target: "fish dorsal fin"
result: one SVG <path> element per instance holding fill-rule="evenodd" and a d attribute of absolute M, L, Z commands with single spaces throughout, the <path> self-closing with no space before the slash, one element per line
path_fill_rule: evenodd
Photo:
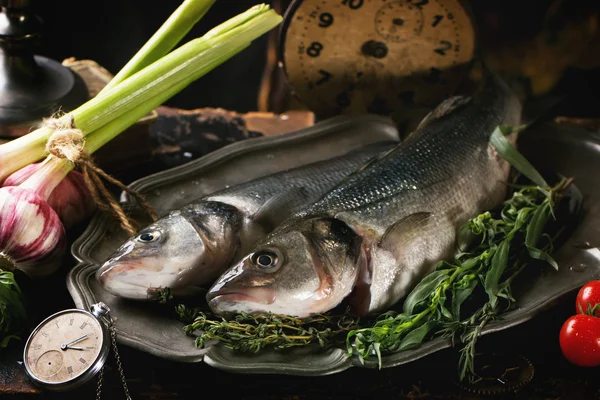
<path fill-rule="evenodd" d="M 422 232 L 432 227 L 429 225 L 433 223 L 432 213 L 426 212 L 417 212 L 406 217 L 398 221 L 389 227 L 379 241 L 379 247 L 389 251 L 397 256 L 399 252 L 402 252 L 404 247 L 411 242 L 420 237 Z"/>
<path fill-rule="evenodd" d="M 457 95 L 444 100 L 439 105 L 426 115 L 416 128 L 417 131 L 421 129 L 432 122 L 452 113 L 453 112 L 469 103 L 472 97 L 468 96 Z"/>
<path fill-rule="evenodd" d="M 295 203 L 298 197 L 307 197 L 307 190 L 303 187 L 289 187 L 267 200 L 253 216 L 252 218 L 255 222 L 268 229 L 274 228 L 291 213 L 290 203 Z"/>

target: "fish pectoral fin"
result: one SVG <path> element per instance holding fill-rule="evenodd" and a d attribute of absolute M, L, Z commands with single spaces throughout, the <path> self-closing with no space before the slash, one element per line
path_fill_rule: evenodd
<path fill-rule="evenodd" d="M 462 96 L 454 96 L 443 101 L 434 109 L 426 115 L 416 128 L 417 131 L 421 129 L 432 122 L 452 113 L 453 112 L 458 109 L 469 103 L 472 97 L 466 96 Z"/>
<path fill-rule="evenodd" d="M 379 247 L 392 253 L 398 259 L 400 254 L 406 246 L 408 244 L 420 238 L 423 232 L 432 228 L 433 220 L 433 214 L 428 212 L 419 212 L 410 215 L 398 221 L 389 227 L 379 241 Z"/>
<path fill-rule="evenodd" d="M 285 189 L 265 202 L 255 214 L 252 218 L 258 224 L 268 229 L 274 229 L 282 221 L 287 217 L 290 212 L 290 203 L 294 202 L 299 197 L 307 196 L 307 190 L 303 187 L 295 187 Z"/>

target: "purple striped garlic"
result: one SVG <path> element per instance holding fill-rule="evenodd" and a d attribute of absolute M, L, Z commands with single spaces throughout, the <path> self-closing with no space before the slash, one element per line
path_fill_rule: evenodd
<path fill-rule="evenodd" d="M 58 184 L 48 197 L 48 203 L 57 213 L 64 226 L 67 230 L 89 218 L 96 209 L 95 203 L 81 173 L 73 170 Z M 22 183 L 41 168 L 42 163 L 34 163 L 23 168 L 9 176 L 4 182 L 3 186 L 16 186 Z"/>
<path fill-rule="evenodd" d="M 70 171 L 70 167 L 62 163 L 55 163 L 53 159 L 48 159 L 40 165 L 37 171 L 17 186 L 5 186 L 0 189 L 0 268 L 8 270 L 17 269 L 22 271 L 32 278 L 37 278 L 47 276 L 55 272 L 63 262 L 66 249 L 66 236 L 65 229 L 58 215 L 47 201 L 51 193 Z"/>

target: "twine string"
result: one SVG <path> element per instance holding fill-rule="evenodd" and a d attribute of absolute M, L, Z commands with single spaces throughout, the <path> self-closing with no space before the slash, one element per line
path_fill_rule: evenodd
<path fill-rule="evenodd" d="M 57 158 L 69 160 L 80 168 L 87 187 L 95 203 L 99 209 L 110 214 L 119 221 L 121 226 L 131 235 L 136 232 L 136 228 L 121 206 L 106 187 L 104 181 L 111 183 L 134 197 L 153 221 L 157 221 L 157 216 L 150 205 L 143 196 L 108 174 L 96 165 L 85 149 L 85 141 L 83 133 L 76 127 L 72 115 L 67 114 L 59 118 L 51 118 L 44 121 L 44 125 L 50 128 L 54 131 L 47 142 L 46 149 L 48 153 Z"/>

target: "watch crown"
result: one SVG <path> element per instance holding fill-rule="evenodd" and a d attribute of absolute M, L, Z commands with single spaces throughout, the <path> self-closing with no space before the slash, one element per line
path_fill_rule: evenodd
<path fill-rule="evenodd" d="M 92 305 L 91 308 L 91 313 L 98 318 L 102 317 L 108 314 L 110 310 L 110 309 L 106 304 L 102 302 L 98 302 L 98 303 Z"/>

